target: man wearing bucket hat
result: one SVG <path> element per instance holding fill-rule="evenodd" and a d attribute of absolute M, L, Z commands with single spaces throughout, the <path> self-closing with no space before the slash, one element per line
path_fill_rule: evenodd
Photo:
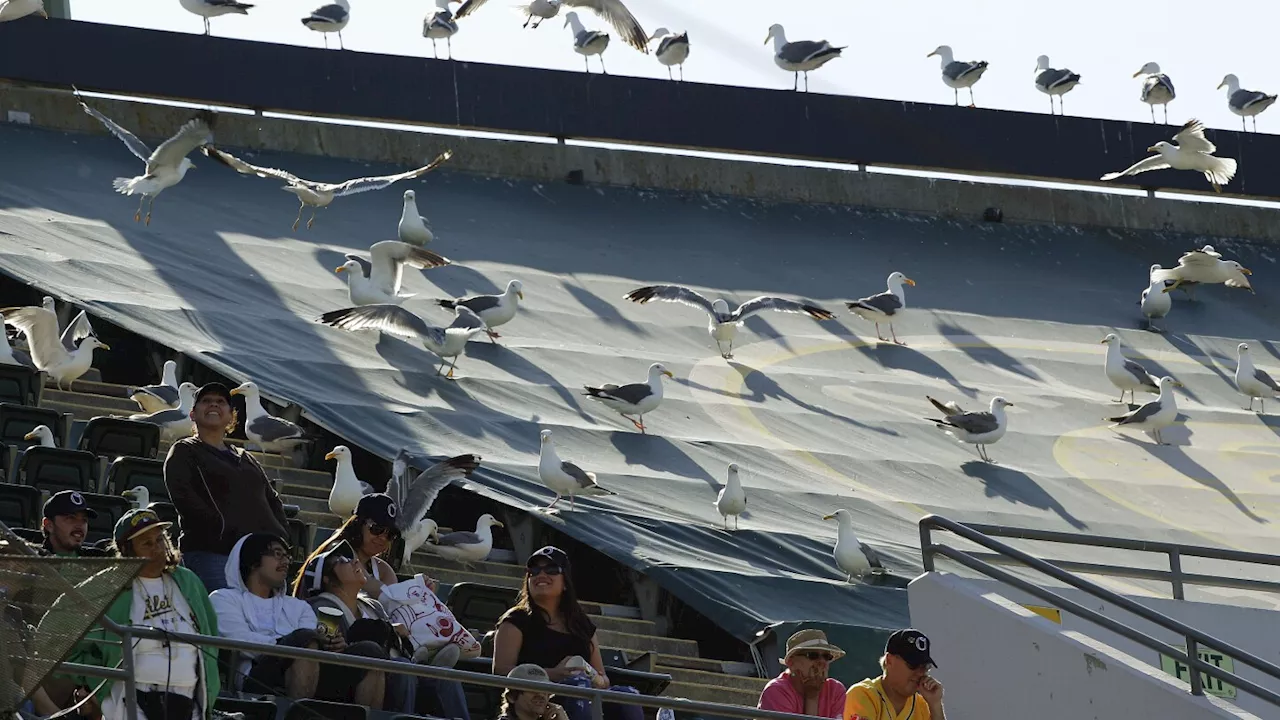
<path fill-rule="evenodd" d="M 930 667 L 938 667 L 931 655 L 931 641 L 917 629 L 904 629 L 893 632 L 888 639 L 880 663 L 883 671 L 880 677 L 865 680 L 851 687 L 847 694 L 843 720 L 946 720 L 942 702 L 943 689 L 941 684 L 929 675 Z"/>
<path fill-rule="evenodd" d="M 794 634 L 787 640 L 785 657 L 780 660 L 787 668 L 766 685 L 759 699 L 758 708 L 766 710 L 840 719 L 845 705 L 845 688 L 838 680 L 829 677 L 829 665 L 845 655 L 844 651 L 829 642 L 823 631 L 815 629 L 805 629 Z"/>

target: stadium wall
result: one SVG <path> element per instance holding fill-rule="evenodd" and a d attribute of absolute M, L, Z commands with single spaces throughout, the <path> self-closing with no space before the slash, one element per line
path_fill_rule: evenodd
<path fill-rule="evenodd" d="M 746 197 L 766 201 L 834 204 L 972 220 L 981 217 L 987 207 L 1001 208 L 1005 222 L 1014 222 L 1170 232 L 1199 237 L 1233 237 L 1270 242 L 1280 221 L 1280 211 L 1272 208 L 1127 196 L 1081 191 L 1005 185 L 681 156 L 643 151 L 624 151 L 555 144 L 444 136 L 365 127 L 225 113 L 218 118 L 217 142 L 230 147 L 262 149 L 411 165 L 419 164 L 446 146 L 456 149 L 449 169 L 492 176 L 561 182 L 577 171 L 584 183 Z M 21 117 L 40 127 L 71 132 L 104 134 L 106 129 L 79 109 L 71 93 L 31 87 L 0 87 L 0 118 Z M 94 106 L 144 138 L 166 137 L 191 115 L 191 110 L 148 103 L 93 99 Z"/>
<path fill-rule="evenodd" d="M 1036 718 L 1040 720 L 1130 720 L 1134 718 L 1179 718 L 1251 720 L 1274 716 L 1274 707 L 1261 717 L 1213 696 L 1193 697 L 1184 684 L 1091 633 L 1069 630 L 1036 614 L 1000 593 L 956 576 L 942 573 L 925 573 L 909 585 L 909 605 L 913 624 L 929 635 L 938 668 L 934 673 L 944 685 L 948 715 L 957 718 Z"/>

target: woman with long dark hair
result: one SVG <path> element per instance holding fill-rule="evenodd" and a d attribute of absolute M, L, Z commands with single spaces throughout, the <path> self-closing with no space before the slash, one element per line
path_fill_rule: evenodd
<path fill-rule="evenodd" d="M 569 556 L 557 547 L 546 546 L 533 553 L 527 561 L 525 577 L 515 605 L 499 619 L 494 644 L 493 673 L 505 675 L 518 665 L 530 663 L 544 668 L 551 681 L 564 684 L 636 693 L 634 687 L 612 686 L 605 672 L 594 625 L 579 603 L 571 576 Z M 643 713 L 639 706 L 621 706 L 607 703 L 604 707 L 606 718 L 613 720 L 641 720 Z M 564 698 L 563 706 L 570 720 L 590 720 L 590 702 L 584 699 Z"/>

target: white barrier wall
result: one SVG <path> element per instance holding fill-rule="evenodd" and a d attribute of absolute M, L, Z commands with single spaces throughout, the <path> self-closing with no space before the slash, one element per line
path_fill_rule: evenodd
<path fill-rule="evenodd" d="M 934 674 L 944 684 L 948 720 L 1133 720 L 1138 717 L 1172 720 L 1276 718 L 1276 711 L 1257 716 L 1217 697 L 1193 697 L 1182 682 L 1102 641 L 1047 620 L 992 589 L 947 573 L 926 573 L 909 584 L 909 601 L 912 623 L 932 638 L 932 653 L 939 666 Z"/>

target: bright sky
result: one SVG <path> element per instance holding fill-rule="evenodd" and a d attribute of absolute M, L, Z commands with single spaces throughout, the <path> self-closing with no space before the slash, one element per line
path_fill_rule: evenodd
<path fill-rule="evenodd" d="M 692 49 L 684 70 L 686 81 L 790 89 L 793 79 L 773 64 L 772 49 L 762 44 L 772 22 L 782 22 L 790 40 L 823 39 L 849 47 L 842 56 L 810 75 L 811 91 L 950 104 L 953 91 L 941 83 L 938 58 L 925 58 L 938 44 L 952 45 L 958 60 L 987 60 L 991 66 L 974 90 L 979 107 L 1048 113 L 1049 99 L 1032 86 L 1037 55 L 1048 54 L 1053 67 L 1066 67 L 1082 75 L 1082 83 L 1066 97 L 1067 114 L 1150 122 L 1148 107 L 1139 101 L 1140 80 L 1130 77 L 1147 61 L 1157 61 L 1175 84 L 1179 97 L 1169 106 L 1171 124 L 1196 116 L 1211 126 L 1239 130 L 1241 120 L 1226 109 L 1226 89 L 1214 90 L 1226 73 L 1237 73 L 1244 88 L 1280 93 L 1280 67 L 1268 59 L 1269 43 L 1233 42 L 1234 30 L 1280 26 L 1280 3 L 1238 0 L 1212 3 L 1171 0 L 1156 4 L 1124 1 L 1079 0 L 1067 5 L 1008 0 L 874 2 L 867 0 L 625 0 L 649 33 L 660 27 L 689 32 Z M 458 60 L 582 71 L 582 58 L 575 53 L 562 16 L 535 30 L 523 30 L 512 0 L 493 0 L 462 22 L 452 46 Z M 351 21 L 342 36 L 347 49 L 431 58 L 431 43 L 421 36 L 423 17 L 435 11 L 431 0 L 351 0 Z M 214 35 L 323 48 L 322 36 L 305 28 L 299 20 L 322 3 L 318 0 L 261 0 L 248 16 L 226 16 L 212 21 Z M 202 18 L 184 11 L 177 0 L 70 0 L 74 19 L 202 34 Z M 610 73 L 665 79 L 666 68 L 624 44 L 615 32 L 604 59 Z M 1280 107 L 1262 114 L 1258 130 L 1280 132 Z M 596 15 L 579 12 L 588 29 L 609 29 Z"/>

